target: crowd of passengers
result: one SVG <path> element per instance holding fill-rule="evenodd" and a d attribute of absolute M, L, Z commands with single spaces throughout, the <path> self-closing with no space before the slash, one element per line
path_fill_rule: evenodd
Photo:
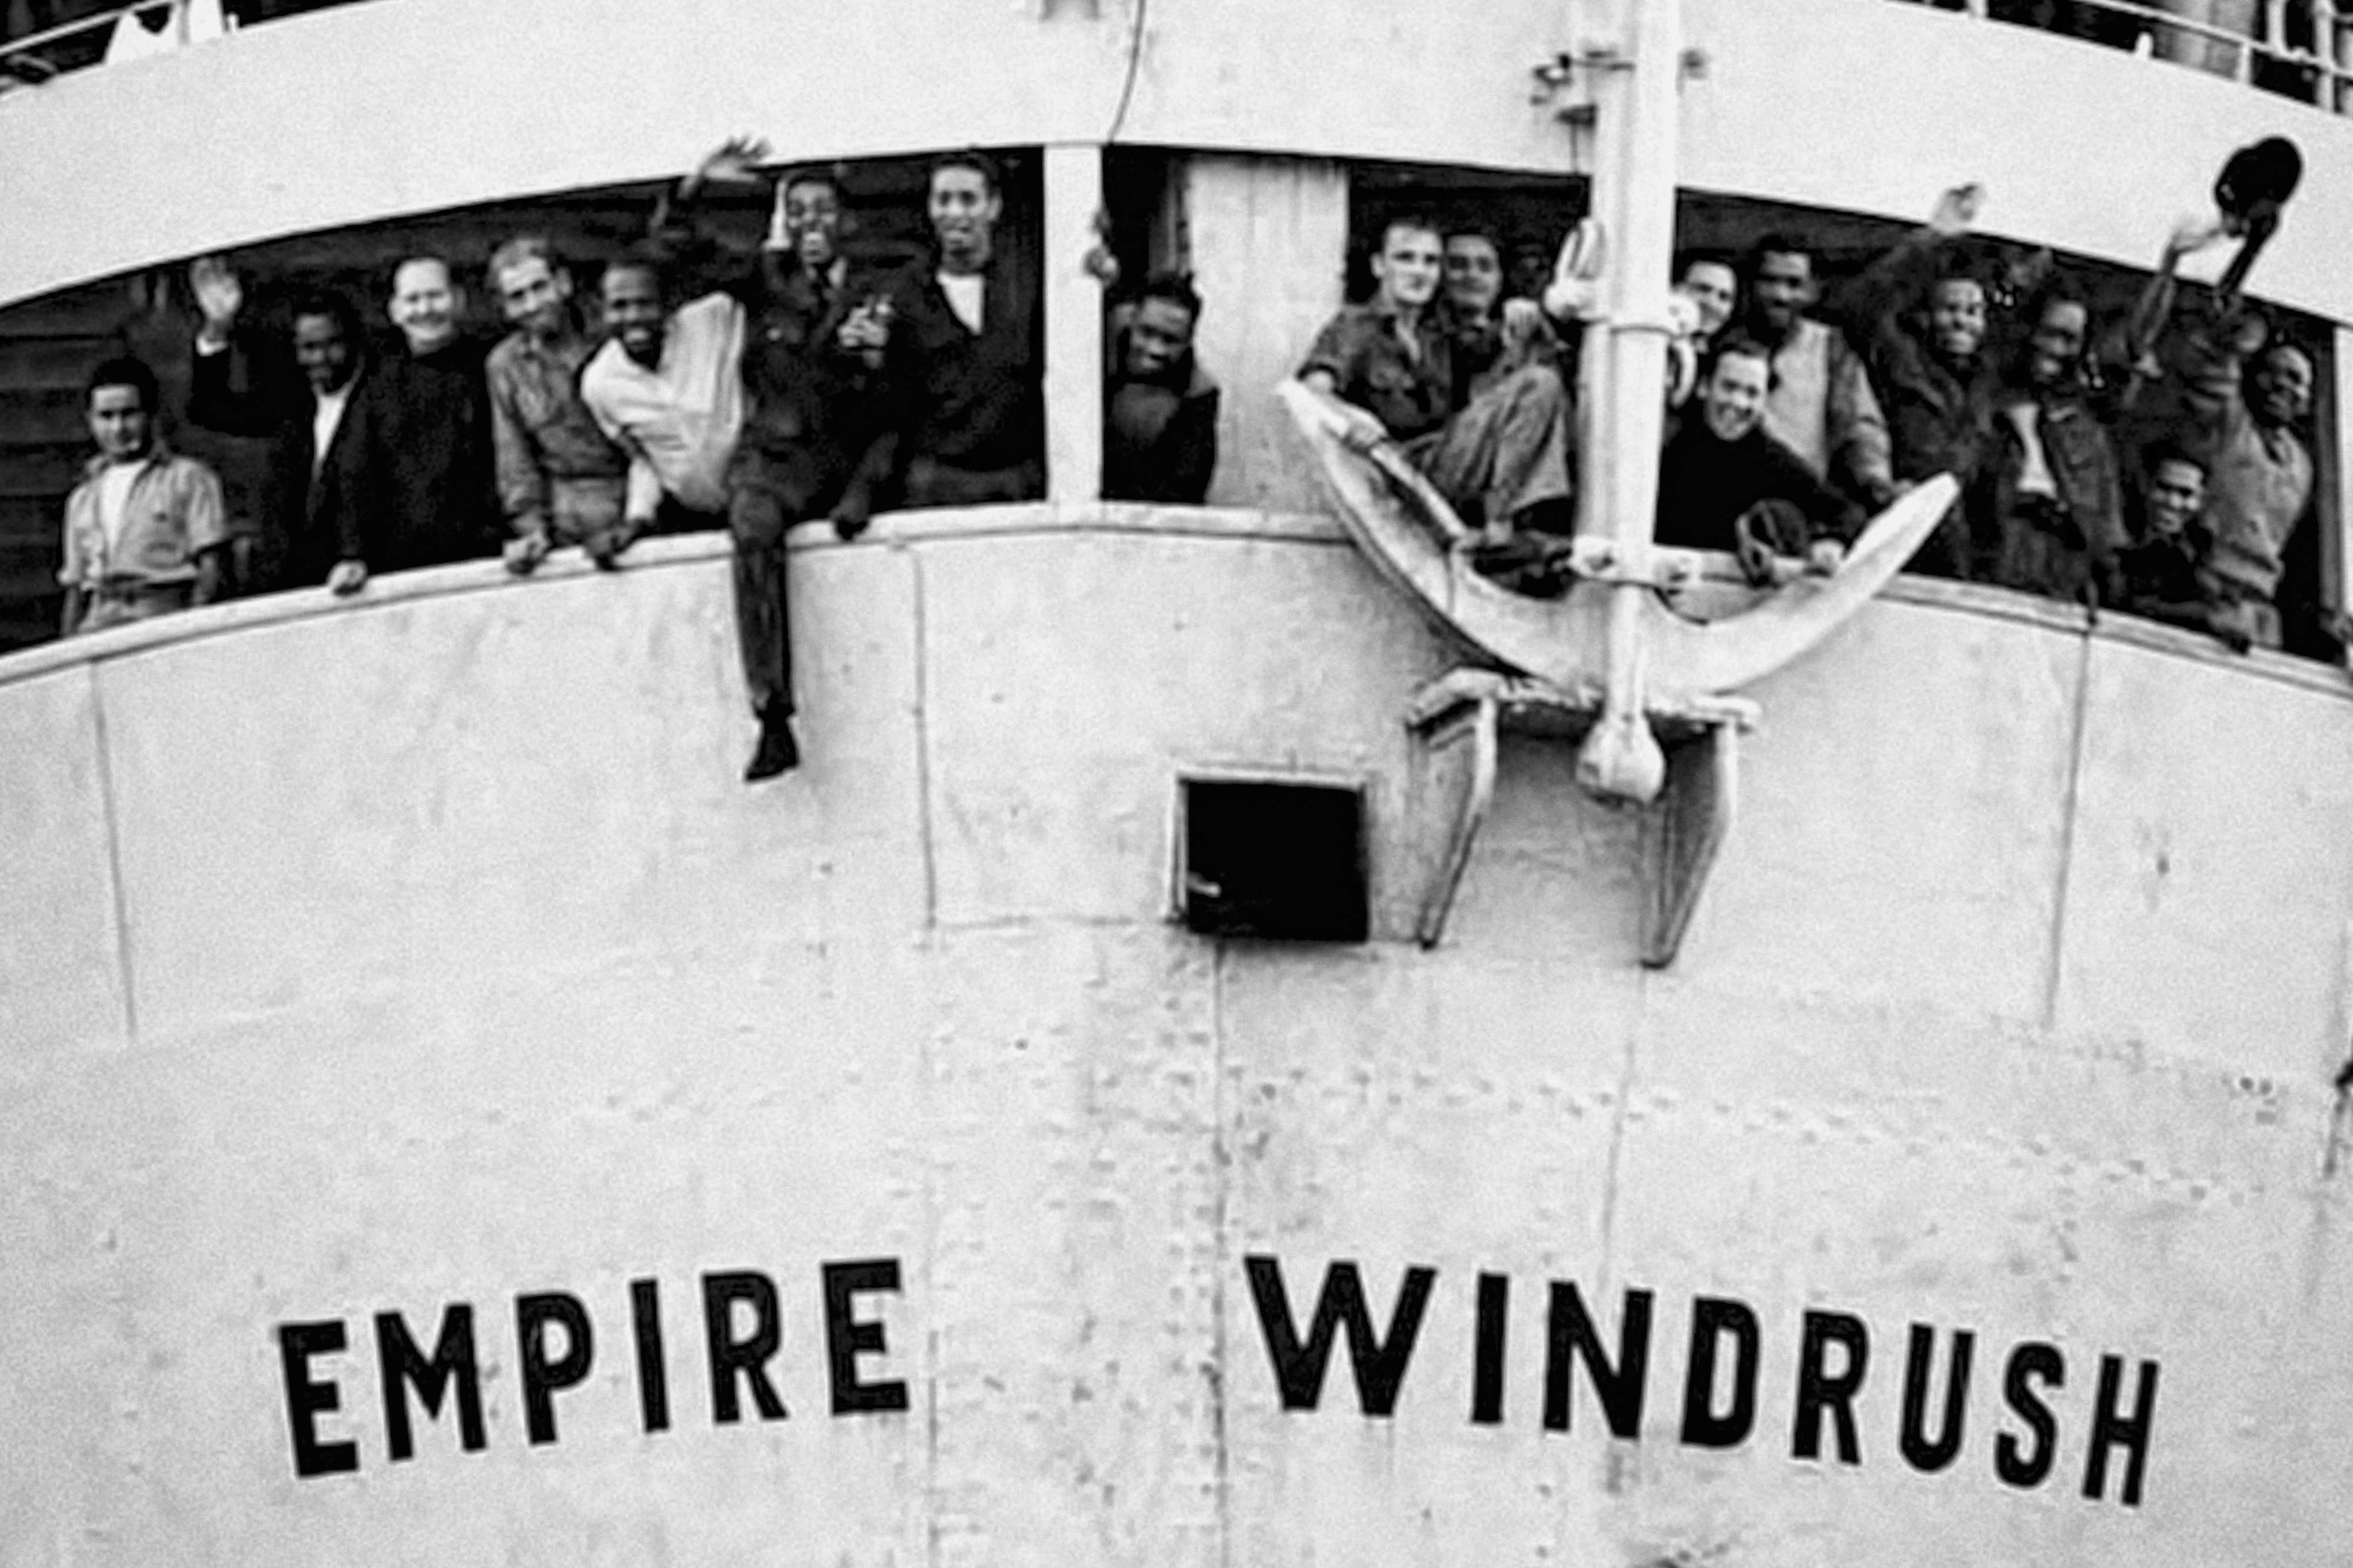
<path fill-rule="evenodd" d="M 2042 254 L 1991 264 L 1962 246 L 1980 194 L 1964 186 L 1944 194 L 1930 221 L 1881 257 L 1822 310 L 1814 249 L 1788 235 L 1760 237 L 1744 259 L 1704 253 L 1684 258 L 1676 279 L 1696 373 L 1675 384 L 1661 468 L 1655 538 L 1664 544 L 1732 552 L 1759 584 L 1803 568 L 1832 572 L 1868 519 L 1927 477 L 1951 472 L 1963 492 L 1908 569 L 2132 612 L 2210 633 L 2237 650 L 2281 646 L 2283 557 L 2315 500 L 2314 462 L 2298 427 L 2310 412 L 2316 360 L 2261 310 L 2205 294 L 2177 311 L 2176 266 L 2223 235 L 2220 224 L 2178 229 L 2129 320 L 2104 331 L 2080 290 Z M 1372 299 L 1344 310 L 1315 342 L 1302 376 L 1344 401 L 1362 437 L 1393 438 L 1482 539 L 1474 553 L 1489 574 L 1529 594 L 1565 589 L 1573 497 L 1573 345 L 1533 299 L 1506 299 L 1494 238 L 1404 216 L 1380 235 Z M 2341 635 L 2342 619 L 2299 603 L 2305 619 Z"/>
<path fill-rule="evenodd" d="M 158 439 L 156 377 L 138 360 L 110 359 L 90 377 L 87 416 L 100 453 L 66 505 L 64 630 L 88 631 L 240 593 L 322 584 L 350 595 L 374 574 L 499 554 L 520 575 L 567 545 L 607 570 L 643 535 L 718 528 L 731 532 L 740 652 L 758 731 L 746 777 L 769 778 L 797 763 L 784 579 L 786 530 L 811 519 L 854 538 L 877 509 L 1018 502 L 1044 493 L 1039 279 L 1000 255 L 1000 172 L 974 152 L 937 159 L 924 184 L 929 256 L 898 270 L 866 268 L 843 250 L 843 188 L 831 173 L 794 171 L 777 181 L 770 240 L 749 260 L 729 260 L 698 200 L 711 184 L 758 184 L 759 143 L 730 142 L 662 197 L 642 242 L 604 264 L 593 312 L 546 238 L 522 235 L 494 251 L 486 276 L 512 330 L 494 344 L 461 331 L 458 279 L 447 258 L 412 255 L 393 270 L 386 310 L 400 340 L 370 360 L 349 303 L 329 293 L 295 300 L 290 345 L 252 331 L 237 272 L 215 258 L 190 268 L 198 316 L 188 414 L 195 425 L 268 440 L 269 471 L 249 536 L 226 516 L 216 477 Z M 2116 437 L 2155 374 L 2150 351 L 2172 310 L 2174 263 L 2213 235 L 2178 233 L 2110 363 L 2084 300 L 2040 259 L 1986 277 L 1956 253 L 1978 197 L 1963 187 L 1818 317 L 1816 258 L 1802 241 L 1767 236 L 1746 260 L 1693 256 L 1676 280 L 1697 374 L 1681 381 L 1660 468 L 1659 541 L 1734 552 L 1756 580 L 1835 567 L 1865 519 L 1925 477 L 1951 471 L 1965 488 L 1913 569 L 2135 611 L 2211 632 L 2236 647 L 2279 645 L 2283 549 L 2313 501 L 2313 461 L 2295 427 L 2309 411 L 2314 360 L 2248 309 L 2184 321 L 2179 426 L 2130 451 Z M 1337 397 L 1359 436 L 1396 441 L 1480 533 L 1473 563 L 1523 593 L 1561 592 L 1575 506 L 1575 333 L 1544 311 L 1546 272 L 1482 235 L 1404 217 L 1380 233 L 1370 300 L 1342 309 L 1308 348 L 1301 378 Z M 1202 303 L 1185 277 L 1163 272 L 1119 292 L 1107 341 L 1103 490 L 1107 499 L 1199 503 L 1216 465 L 1219 393 L 1191 353 Z"/>
<path fill-rule="evenodd" d="M 495 344 L 462 331 L 459 281 L 448 258 L 412 255 L 393 268 L 386 309 L 400 341 L 370 358 L 350 304 L 323 291 L 294 300 L 290 346 L 249 330 L 237 273 L 216 258 L 190 268 L 198 314 L 187 415 L 194 425 L 269 441 L 269 473 L 250 539 L 234 539 L 215 474 L 158 441 L 156 377 L 138 360 L 111 359 L 90 377 L 87 413 L 100 455 L 66 506 L 64 631 L 89 631 L 238 594 L 319 584 L 350 595 L 375 574 L 498 554 L 521 575 L 565 545 L 610 570 L 641 536 L 713 528 L 731 531 L 739 646 L 758 732 L 746 778 L 770 778 L 797 763 L 785 585 L 785 531 L 797 521 L 827 519 L 843 540 L 860 534 L 877 507 L 966 505 L 1038 499 L 1044 490 L 1040 316 L 1035 272 L 1001 261 L 1002 180 L 992 159 L 968 151 L 937 159 L 925 180 L 930 256 L 904 269 L 868 268 L 845 253 L 841 182 L 818 169 L 787 173 L 776 184 L 770 240 L 747 261 L 719 245 L 699 199 L 712 184 L 756 184 L 758 142 L 725 144 L 661 199 L 643 241 L 604 264 L 594 310 L 575 296 L 572 271 L 544 237 L 517 236 L 492 253 L 485 275 L 512 330 Z M 1199 503 L 1214 465 L 1219 396 L 1189 353 L 1200 301 L 1186 278 L 1164 272 L 1121 292 L 1105 389 L 1104 494 L 1113 499 Z"/>

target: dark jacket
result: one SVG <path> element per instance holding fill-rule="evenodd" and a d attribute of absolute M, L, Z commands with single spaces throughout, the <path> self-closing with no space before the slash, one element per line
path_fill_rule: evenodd
<path fill-rule="evenodd" d="M 649 226 L 649 241 L 666 259 L 680 294 L 723 290 L 744 304 L 746 324 L 741 372 L 747 403 L 737 450 L 765 458 L 765 481 L 807 493 L 786 497 L 797 511 L 825 502 L 855 470 L 873 482 L 888 476 L 897 438 L 887 402 L 885 379 L 836 342 L 843 321 L 862 302 L 892 295 L 898 274 L 842 258 L 838 281 L 812 277 L 791 252 L 765 249 L 745 260 L 730 255 L 710 230 L 695 195 L 670 194 L 659 205 Z"/>
<path fill-rule="evenodd" d="M 857 357 L 838 348 L 835 337 L 845 319 L 859 303 L 887 292 L 892 279 L 845 263 L 839 287 L 813 277 L 786 255 L 765 253 L 727 288 L 747 309 L 743 378 L 750 398 L 742 440 L 767 451 L 796 442 L 818 442 L 848 451 L 871 439 L 870 377 Z"/>
<path fill-rule="evenodd" d="M 2040 405 L 2040 440 L 2057 490 L 2056 502 L 2043 500 L 2019 489 L 2026 460 L 2024 444 L 2007 415 L 1997 416 L 1993 449 L 1980 468 L 1968 501 L 1978 579 L 2063 599 L 2082 599 L 2095 591 L 2100 599 L 2113 602 L 2118 595 L 2118 559 L 2128 540 L 2124 525 L 2121 474 L 2110 433 L 2094 407 L 2081 395 L 2062 391 Z"/>
<path fill-rule="evenodd" d="M 343 492 L 337 559 L 363 561 L 375 574 L 497 554 L 501 542 L 489 396 L 483 368 L 490 344 L 462 336 L 424 356 L 396 349 L 383 355 L 359 385 L 339 431 L 334 457 Z"/>
<path fill-rule="evenodd" d="M 1780 500 L 1794 506 L 1806 518 L 1812 539 L 1850 538 L 1862 521 L 1860 510 L 1812 472 L 1800 458 L 1758 426 L 1735 443 L 1720 440 L 1695 406 L 1684 418 L 1662 449 L 1655 538 L 1662 545 L 1730 552 L 1737 545 L 1735 526 L 1743 513 L 1762 500 Z"/>
<path fill-rule="evenodd" d="M 981 331 L 968 331 L 951 307 L 929 262 L 901 275 L 890 292 L 893 315 L 884 368 L 901 443 L 897 456 L 901 472 L 919 458 L 964 470 L 1008 470 L 1029 466 L 1043 471 L 1042 362 L 1036 279 L 1001 260 L 993 260 L 986 269 Z"/>
<path fill-rule="evenodd" d="M 1982 345 L 1974 363 L 1959 374 L 1932 351 L 1926 318 L 1937 274 L 1938 236 L 1922 230 L 1891 250 L 1857 279 L 1848 296 L 1849 319 L 1866 348 L 1866 363 L 1890 426 L 1894 476 L 1900 480 L 1922 480 L 1947 471 L 1967 486 L 1990 449 L 2000 381 L 1990 343 Z"/>
<path fill-rule="evenodd" d="M 187 412 L 192 423 L 224 434 L 268 439 L 267 478 L 259 499 L 259 540 L 246 590 L 262 592 L 322 584 L 334 561 L 344 525 L 344 486 L 336 458 L 348 446 L 352 428 L 348 408 L 334 435 L 326 463 L 316 463 L 312 447 L 315 398 L 289 351 L 241 328 L 225 351 L 213 354 L 195 353 Z M 359 391 L 356 381 L 349 390 L 355 405 Z"/>
<path fill-rule="evenodd" d="M 2205 591 L 2200 574 L 2211 540 L 2203 528 L 2194 523 L 2181 534 L 2168 537 L 2149 535 L 2123 552 L 2118 563 L 2126 606 L 2133 614 L 2196 630 L 2207 629 L 2209 619 Z"/>
<path fill-rule="evenodd" d="M 1451 409 L 1458 414 L 1483 384 L 1503 356 L 1504 342 L 1500 323 L 1494 313 L 1480 319 L 1465 319 L 1449 301 L 1441 300 L 1435 310 L 1449 337 L 1452 385 Z"/>
<path fill-rule="evenodd" d="M 1181 363 L 1182 375 L 1170 381 L 1113 380 L 1105 395 L 1103 490 L 1104 499 L 1198 505 L 1204 500 L 1216 466 L 1220 390 L 1187 356 Z"/>
<path fill-rule="evenodd" d="M 1848 296 L 1849 318 L 1866 347 L 1866 363 L 1890 429 L 1893 476 L 1899 481 L 1919 481 L 1947 471 L 1968 488 L 1996 447 L 1994 423 L 2001 380 L 1991 343 L 1981 344 L 1974 363 L 1958 372 L 1933 352 L 1926 318 L 1936 277 L 1941 237 L 1923 229 L 1889 251 L 1855 281 Z M 1957 509 L 1922 547 L 1909 569 L 1942 575 L 1967 576 L 1971 565 L 1966 516 Z"/>

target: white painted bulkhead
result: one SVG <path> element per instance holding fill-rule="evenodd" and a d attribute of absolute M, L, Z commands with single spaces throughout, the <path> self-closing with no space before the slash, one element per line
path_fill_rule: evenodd
<path fill-rule="evenodd" d="M 0 836 L 25 912 L 0 944 L 0 1563 L 1855 1563 L 2337 1562 L 2352 1423 L 2329 1081 L 2344 1054 L 2353 887 L 2353 707 L 2335 675 L 1973 591 L 1908 584 L 1757 696 L 1737 824 L 1674 970 L 1639 967 L 1636 828 L 1577 791 L 1567 743 L 1516 738 L 1444 944 L 1404 941 L 1460 780 L 1420 772 L 1401 705 L 1451 658 L 1325 521 L 1303 516 L 1044 507 L 883 519 L 855 546 L 804 533 L 793 567 L 807 767 L 748 791 L 720 542 L 655 542 L 617 578 L 563 565 L 517 584 L 489 563 L 377 583 L 353 606 L 311 593 L 212 609 L 16 657 L 0 679 Z M 1231 769 L 1364 783 L 1377 940 L 1358 948 L 1211 942 L 1168 923 L 1171 801 L 1180 773 Z M 1380 1330 L 1410 1266 L 1437 1271 L 1393 1415 L 1365 1415 L 1343 1344 L 1313 1411 L 1283 1409 L 1245 1266 L 1276 1258 L 1301 1327 L 1333 1261 L 1358 1264 Z M 1627 1289 L 1656 1297 L 1641 1439 L 1613 1442 L 1580 1367 L 1569 1433 L 1545 1430 L 1546 1283 L 1574 1281 L 1612 1349 Z M 428 1350 L 450 1302 L 473 1308 L 486 1446 L 465 1453 L 453 1400 L 390 1459 L 373 1319 L 395 1311 Z M 699 1281 L 749 1269 L 776 1281 L 781 1421 L 713 1422 Z M 1678 1440 L 1694 1298 L 1745 1303 L 1760 1327 L 1756 1430 L 1722 1452 Z M 1808 1309 L 1853 1314 L 1871 1336 L 1854 1465 L 1791 1457 L 1800 1320 Z M 1939 1389 L 1954 1329 L 1978 1338 L 1960 1457 L 1924 1475 L 1897 1452 L 1907 1330 L 1935 1327 Z M 2138 1505 L 2082 1496 L 2100 1357 L 2162 1368 Z M 907 1385 L 906 1412 L 831 1415 L 822 1265 L 884 1258 L 902 1274 L 853 1303 L 883 1334 L 857 1377 Z M 588 1376 L 554 1395 L 554 1441 L 527 1441 L 515 1299 L 573 1293 L 595 1328 Z M 1997 1479 L 2005 1362 L 2028 1341 L 2063 1355 L 2050 1478 L 2024 1489 Z M 298 1478 L 280 1329 L 332 1320 L 349 1346 L 305 1363 L 339 1403 L 311 1421 L 358 1469 Z M 1472 1422 L 1480 1274 L 1509 1277 L 1500 1422 Z M 629 1282 L 657 1282 L 672 1425 L 645 1430 Z"/>
<path fill-rule="evenodd" d="M 373 0 L 252 27 L 224 40 L 0 96 L 0 193 L 11 241 L 0 250 L 0 303 L 142 266 L 303 232 L 547 192 L 673 177 L 733 130 L 763 133 L 784 159 L 862 158 L 965 145 L 1132 144 L 1567 172 L 1592 162 L 1532 89 L 1531 69 L 1564 52 L 1623 37 L 1622 0 L 1372 0 L 1360 4 L 1137 0 L 864 0 L 848 5 L 749 4 L 730 0 Z M 2352 320 L 2338 237 L 2353 230 L 2353 121 L 2187 68 L 1893 0 L 1683 0 L 1685 39 L 1707 62 L 1683 92 L 1683 184 L 1690 187 L 1916 220 L 1948 184 L 1983 181 L 1986 231 L 2125 265 L 2147 267 L 2174 220 L 2206 209 L 2211 178 L 2228 150 L 2270 133 L 2295 137 L 2308 176 L 2255 281 L 2258 294 L 2334 321 Z M 1141 41 L 1133 92 L 1120 114 L 1131 45 Z M 93 220 L 93 191 L 121 220 Z"/>

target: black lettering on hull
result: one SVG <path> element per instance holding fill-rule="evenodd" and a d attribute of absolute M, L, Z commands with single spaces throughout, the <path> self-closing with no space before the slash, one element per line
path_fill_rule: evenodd
<path fill-rule="evenodd" d="M 1433 1268 L 1409 1268 L 1385 1335 L 1375 1331 L 1356 1264 L 1343 1259 L 1330 1264 L 1304 1340 L 1296 1331 L 1278 1260 L 1255 1254 L 1243 1260 L 1283 1408 L 1297 1411 L 1316 1409 L 1335 1337 L 1345 1326 L 1362 1414 L 1386 1419 L 1393 1413 L 1436 1277 Z"/>

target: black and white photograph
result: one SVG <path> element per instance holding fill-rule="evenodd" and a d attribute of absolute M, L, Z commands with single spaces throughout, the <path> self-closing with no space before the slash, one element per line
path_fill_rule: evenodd
<path fill-rule="evenodd" d="M 0 0 L 0 1568 L 2346 1568 L 2353 1558 L 2353 0 Z"/>

